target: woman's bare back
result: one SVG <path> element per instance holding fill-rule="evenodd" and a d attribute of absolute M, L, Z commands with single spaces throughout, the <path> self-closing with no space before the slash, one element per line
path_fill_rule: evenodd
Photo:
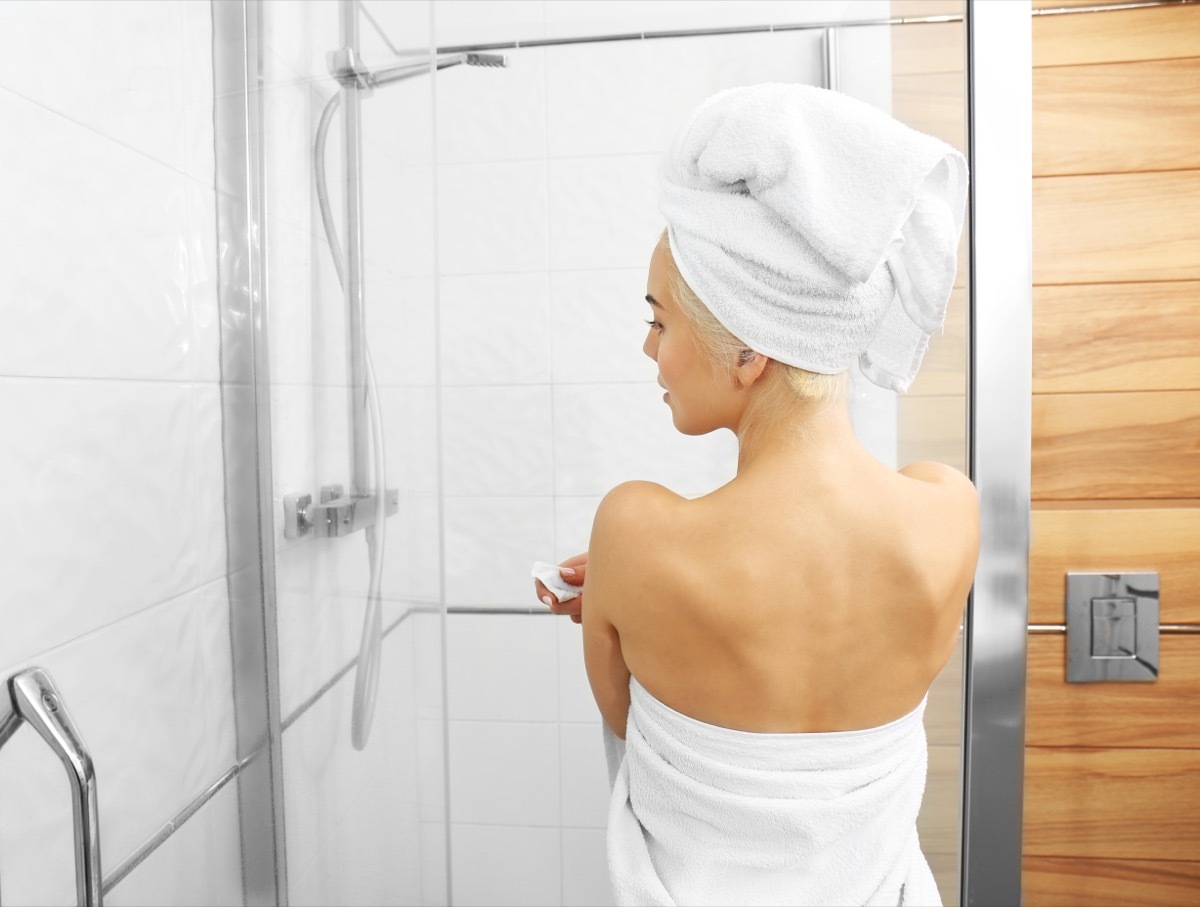
<path fill-rule="evenodd" d="M 695 501 L 679 497 L 647 532 L 656 541 L 647 598 L 624 603 L 614 618 L 625 662 L 633 675 L 656 698 L 680 712 L 710 724 L 756 732 L 835 731 L 879 726 L 915 709 L 953 650 L 978 553 L 978 508 L 974 489 L 962 474 L 936 463 L 919 463 L 898 473 L 881 466 L 848 482 L 817 483 L 761 474 L 754 480 L 736 481 Z"/>

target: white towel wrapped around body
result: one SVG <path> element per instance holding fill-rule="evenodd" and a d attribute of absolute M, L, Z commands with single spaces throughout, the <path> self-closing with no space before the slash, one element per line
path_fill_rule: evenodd
<path fill-rule="evenodd" d="M 771 734 L 735 730 L 706 724 L 667 707 L 631 678 L 631 703 L 624 746 L 605 725 L 605 741 L 613 790 L 608 820 L 607 843 L 610 878 L 618 905 L 941 905 L 940 896 L 918 841 L 916 821 L 926 781 L 927 749 L 923 723 L 924 700 L 913 712 L 883 726 L 855 731 Z"/>
<path fill-rule="evenodd" d="M 834 91 L 798 84 L 766 83 L 727 89 L 708 98 L 691 114 L 659 166 L 660 210 L 667 221 L 671 251 L 682 277 L 722 324 L 749 347 L 783 363 L 826 374 L 841 372 L 857 361 L 867 378 L 888 389 L 905 392 L 918 370 L 932 333 L 941 329 L 954 280 L 967 194 L 967 166 L 963 154 L 939 139 L 919 132 L 865 103 Z"/>

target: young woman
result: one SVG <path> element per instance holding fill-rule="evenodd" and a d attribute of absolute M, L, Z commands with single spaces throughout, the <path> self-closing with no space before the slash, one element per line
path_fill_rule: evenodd
<path fill-rule="evenodd" d="M 666 203 L 670 221 L 651 254 L 646 297 L 652 317 L 643 350 L 656 363 L 665 406 L 677 430 L 692 436 L 729 428 L 740 440 L 736 478 L 708 495 L 688 500 L 653 482 L 627 482 L 611 490 L 596 512 L 588 552 L 564 562 L 585 594 L 552 609 L 581 619 L 588 678 L 608 730 L 629 745 L 613 750 L 614 789 L 608 841 L 611 878 L 619 903 L 935 903 L 938 894 L 916 838 L 915 819 L 925 784 L 925 741 L 921 719 L 926 694 L 955 645 L 978 554 L 978 499 L 969 479 L 944 464 L 920 461 L 896 471 L 875 460 L 856 439 L 847 408 L 848 370 L 804 368 L 758 351 L 779 344 L 730 306 L 755 307 L 754 291 L 734 293 L 702 258 L 722 252 L 695 240 L 702 231 Z M 755 86 L 711 98 L 692 119 L 664 168 L 664 187 L 672 181 L 671 165 L 718 154 L 721 127 L 743 139 L 758 121 L 775 138 L 790 111 L 814 120 L 813 105 L 827 102 L 793 86 Z M 878 267 L 887 271 L 879 311 L 922 288 L 899 287 L 895 244 L 883 244 Z M 721 320 L 683 276 L 674 246 L 686 249 L 704 296 L 725 306 Z M 762 204 L 768 190 L 751 179 L 717 200 Z M 861 305 L 875 323 L 855 335 L 858 347 L 879 342 L 881 314 Z M 833 117 L 874 117 L 835 97 Z M 912 205 L 899 200 L 893 220 L 910 224 Z M 726 251 L 722 262 L 742 266 L 754 256 Z M 795 319 L 796 337 L 821 323 L 804 317 Z M 764 96 L 771 102 L 766 111 L 745 111 Z M 943 273 L 933 295 L 949 294 Z M 962 186 L 951 186 L 949 206 L 957 203 Z M 750 172 L 761 173 L 761 143 Z M 910 237 L 908 251 L 931 248 Z M 814 349 L 838 345 L 819 336 Z M 688 136 L 702 143 L 688 155 Z M 949 159 L 939 146 L 931 160 Z M 912 378 L 892 375 L 892 387 Z"/>

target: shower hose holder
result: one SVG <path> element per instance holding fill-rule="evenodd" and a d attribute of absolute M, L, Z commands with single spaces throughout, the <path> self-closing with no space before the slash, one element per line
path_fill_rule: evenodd
<path fill-rule="evenodd" d="M 375 522 L 376 508 L 374 495 L 346 495 L 341 484 L 321 487 L 319 503 L 313 503 L 311 494 L 293 494 L 284 497 L 284 536 L 289 539 L 300 538 L 311 534 L 316 537 L 342 537 L 366 528 Z M 389 517 L 399 512 L 398 489 L 387 489 L 385 495 L 385 516 Z"/>

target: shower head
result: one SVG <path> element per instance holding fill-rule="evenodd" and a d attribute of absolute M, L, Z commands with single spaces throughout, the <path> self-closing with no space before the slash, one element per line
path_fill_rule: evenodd
<path fill-rule="evenodd" d="M 327 53 L 327 58 L 330 74 L 339 84 L 369 90 L 428 72 L 430 68 L 429 62 L 404 63 L 372 70 L 366 67 L 356 53 L 347 47 Z M 461 64 L 488 67 L 507 67 L 507 57 L 500 54 L 466 53 L 456 53 L 438 56 L 433 63 L 438 70 Z"/>

